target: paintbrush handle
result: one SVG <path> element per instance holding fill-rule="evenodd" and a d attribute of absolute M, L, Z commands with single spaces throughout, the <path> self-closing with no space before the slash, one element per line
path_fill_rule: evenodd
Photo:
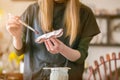
<path fill-rule="evenodd" d="M 19 21 L 20 23 L 31 30 L 37 34 L 39 34 L 39 32 L 31 27 L 27 24 L 20 20 Z"/>
<path fill-rule="evenodd" d="M 31 27 L 27 24 L 24 22 L 20 20 L 19 21 L 20 23 L 31 30 L 37 34 L 39 34 L 39 32 Z M 9 16 L 14 17 L 11 13 L 8 13 Z"/>
<path fill-rule="evenodd" d="M 27 24 L 20 20 L 19 21 L 20 23 L 24 25 L 24 26 L 28 28 L 34 32 L 35 32 L 35 30 Z"/>

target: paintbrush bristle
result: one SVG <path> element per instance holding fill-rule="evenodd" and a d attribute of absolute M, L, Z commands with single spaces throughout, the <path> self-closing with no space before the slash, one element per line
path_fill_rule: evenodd
<path fill-rule="evenodd" d="M 36 29 L 35 32 L 36 34 L 40 34 L 39 33 Z"/>

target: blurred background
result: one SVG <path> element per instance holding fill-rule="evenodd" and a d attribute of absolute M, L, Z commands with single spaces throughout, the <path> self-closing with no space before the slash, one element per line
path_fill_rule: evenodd
<path fill-rule="evenodd" d="M 85 67 L 87 70 L 88 66 L 93 65 L 93 61 L 99 59 L 99 56 L 105 56 L 106 54 L 110 54 L 114 52 L 118 54 L 120 51 L 120 0 L 82 0 L 80 1 L 90 7 L 93 11 L 95 15 L 97 22 L 101 31 L 101 33 L 94 38 L 91 42 L 89 50 L 89 54 L 86 60 L 86 65 Z M 8 13 L 12 13 L 12 14 L 20 16 L 29 5 L 35 2 L 35 0 L 0 0 L 0 66 L 6 66 L 7 64 L 5 65 L 3 64 L 4 62 L 7 63 L 7 61 L 9 66 L 12 63 L 9 64 L 9 59 L 8 61 L 6 60 L 10 58 L 9 55 L 11 53 L 13 53 L 12 40 L 10 36 L 7 31 L 6 32 L 5 26 L 7 19 L 7 18 Z M 88 75 L 86 71 L 84 76 Z M 10 66 L 10 71 L 13 70 Z M 2 71 L 5 72 L 7 72 L 7 70 Z M 19 69 L 21 68 L 16 68 Z M 13 64 L 12 66 L 14 66 Z M 23 69 L 23 66 L 22 67 Z M 8 71 L 9 73 L 9 70 Z"/>

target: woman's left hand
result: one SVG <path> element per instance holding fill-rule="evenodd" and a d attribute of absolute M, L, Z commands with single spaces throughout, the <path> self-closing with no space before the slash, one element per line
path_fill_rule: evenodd
<path fill-rule="evenodd" d="M 45 45 L 48 51 L 53 54 L 58 54 L 59 53 L 69 60 L 71 61 L 75 61 L 79 59 L 81 56 L 81 55 L 79 51 L 71 48 L 65 45 L 65 44 L 55 37 L 51 37 L 51 38 L 44 40 Z"/>
<path fill-rule="evenodd" d="M 51 37 L 51 38 L 44 40 L 45 45 L 47 49 L 50 53 L 55 54 L 60 53 L 64 46 L 65 46 L 61 41 L 54 37 Z"/>
<path fill-rule="evenodd" d="M 45 45 L 48 51 L 53 54 L 58 54 L 59 53 L 69 60 L 71 61 L 75 61 L 78 60 L 81 56 L 81 54 L 78 50 L 74 49 L 71 48 L 65 45 L 65 44 L 55 37 L 51 37 L 51 38 L 44 40 Z"/>

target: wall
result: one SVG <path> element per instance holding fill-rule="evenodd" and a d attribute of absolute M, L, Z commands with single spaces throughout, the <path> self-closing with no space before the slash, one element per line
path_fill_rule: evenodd
<path fill-rule="evenodd" d="M 109 10 L 113 10 L 117 8 L 120 8 L 120 4 L 119 6 L 120 2 L 120 0 L 81 0 L 82 2 L 88 5 L 90 5 L 99 9 L 103 9 L 101 8 Z"/>
<path fill-rule="evenodd" d="M 9 13 L 13 13 L 11 14 L 20 16 L 27 7 L 28 5 L 34 2 L 35 1 L 28 1 L 30 0 L 26 1 L 28 0 L 25 1 L 21 0 L 23 1 L 17 0 L 19 1 L 15 0 L 17 1 L 13 0 L 0 0 L 0 9 L 2 9 L 4 14 L 3 14 L 2 18 L 3 22 L 2 20 L 3 26 L 6 20 L 8 12 Z"/>
<path fill-rule="evenodd" d="M 112 12 L 113 11 L 117 9 L 118 7 L 120 10 L 120 6 L 119 3 L 120 5 L 120 0 L 81 0 L 83 3 L 91 7 L 91 8 L 104 9 L 105 9 Z M 105 55 L 107 53 L 117 52 L 116 53 L 120 52 L 120 47 L 112 46 L 110 47 L 109 45 L 108 47 L 102 46 L 91 46 L 89 49 L 89 55 L 86 61 L 91 65 L 91 61 L 92 62 L 96 59 L 98 59 L 100 55 Z"/>
<path fill-rule="evenodd" d="M 89 50 L 89 54 L 86 60 L 87 67 L 88 66 L 92 66 L 90 65 L 94 66 L 94 60 L 98 60 L 100 64 L 100 59 L 99 61 L 100 56 L 104 56 L 104 58 L 106 54 L 111 54 L 112 52 L 116 52 L 118 54 L 120 51 L 120 46 L 90 46 Z M 105 9 L 109 11 L 110 12 L 115 13 L 113 12 L 117 9 L 120 9 L 120 5 L 118 4 L 120 4 L 120 0 L 81 0 L 82 2 L 94 9 L 94 8 L 101 9 Z M 85 73 L 84 76 L 84 78 L 87 78 L 89 74 L 90 73 Z M 118 37 L 118 40 L 120 40 L 120 37 Z"/>

